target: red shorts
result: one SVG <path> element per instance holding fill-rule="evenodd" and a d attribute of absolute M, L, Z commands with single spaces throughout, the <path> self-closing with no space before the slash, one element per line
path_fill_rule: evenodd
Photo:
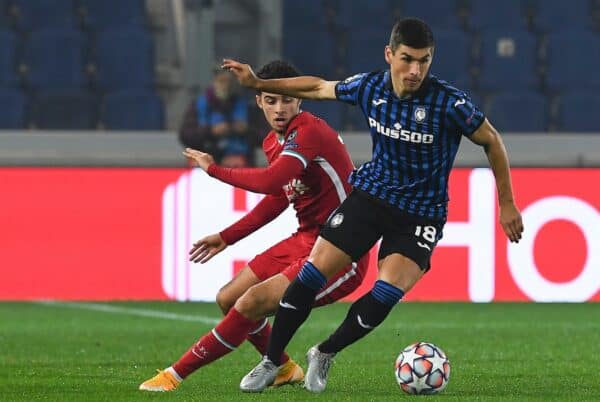
<path fill-rule="evenodd" d="M 280 273 L 286 276 L 290 281 L 294 280 L 302 268 L 309 255 L 318 235 L 314 232 L 297 232 L 290 237 L 281 241 L 252 259 L 248 265 L 257 277 L 262 281 Z M 332 303 L 352 293 L 361 283 L 367 272 L 369 260 L 369 252 L 356 263 L 353 263 L 339 272 L 330 279 L 316 297 L 314 305 L 319 306 Z"/>

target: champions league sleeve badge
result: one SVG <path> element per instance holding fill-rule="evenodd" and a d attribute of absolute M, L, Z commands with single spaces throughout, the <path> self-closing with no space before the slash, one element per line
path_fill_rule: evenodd
<path fill-rule="evenodd" d="M 343 80 L 342 82 L 346 84 L 361 78 L 366 74 L 363 73 L 360 73 L 353 75 Z"/>
<path fill-rule="evenodd" d="M 298 133 L 297 130 L 293 130 L 288 136 L 286 140 L 286 142 L 292 142 L 296 137 Z"/>

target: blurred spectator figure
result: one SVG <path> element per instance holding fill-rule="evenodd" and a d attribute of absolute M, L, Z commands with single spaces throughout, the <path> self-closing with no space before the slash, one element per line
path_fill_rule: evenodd
<path fill-rule="evenodd" d="M 232 74 L 227 71 L 217 68 L 211 85 L 205 92 L 192 101 L 186 111 L 182 125 L 179 131 L 179 139 L 183 146 L 201 150 L 213 154 L 219 164 L 229 167 L 243 167 L 251 164 L 252 150 L 248 137 L 248 105 L 246 100 L 239 94 L 237 85 Z"/>

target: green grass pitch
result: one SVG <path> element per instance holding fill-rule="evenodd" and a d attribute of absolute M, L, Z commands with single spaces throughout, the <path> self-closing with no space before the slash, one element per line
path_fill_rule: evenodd
<path fill-rule="evenodd" d="M 395 308 L 384 324 L 367 337 L 339 354 L 330 372 L 328 388 L 322 395 L 312 395 L 297 385 L 268 390 L 261 394 L 243 394 L 238 389 L 239 381 L 259 360 L 258 353 L 249 344 L 193 374 L 175 392 L 162 394 L 146 393 L 136 390 L 139 383 L 153 375 L 155 369 L 166 367 L 175 360 L 221 316 L 215 304 L 195 303 L 132 303 L 85 304 L 0 303 L 0 401 L 364 401 L 395 401 L 411 398 L 437 398 L 446 401 L 507 400 L 570 400 L 575 401 L 600 400 L 600 304 L 491 304 L 403 303 Z M 400 349 L 416 340 L 434 342 L 448 354 L 452 368 L 450 383 L 442 394 L 429 397 L 404 395 L 396 384 L 393 374 L 393 364 Z M 345 316 L 348 304 L 339 304 L 315 310 L 288 347 L 291 355 L 305 367 L 304 354 L 308 347 L 325 338 Z"/>

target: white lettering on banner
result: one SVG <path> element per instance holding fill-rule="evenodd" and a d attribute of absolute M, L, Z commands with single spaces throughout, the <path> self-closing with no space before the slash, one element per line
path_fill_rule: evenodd
<path fill-rule="evenodd" d="M 578 198 L 562 196 L 555 196 L 542 199 L 528 206 L 522 213 L 526 229 L 521 240 L 517 245 L 509 243 L 507 251 L 508 263 L 512 276 L 520 290 L 533 300 L 545 302 L 583 302 L 595 295 L 600 289 L 600 214 L 593 206 Z M 564 283 L 557 283 L 549 281 L 541 275 L 535 262 L 534 253 L 534 245 L 536 236 L 540 229 L 547 223 L 559 219 L 567 220 L 577 225 L 583 232 L 587 245 L 587 257 L 582 270 L 578 276 L 572 280 Z M 570 251 L 564 250 L 565 254 Z"/>
<path fill-rule="evenodd" d="M 204 264 L 196 264 L 188 261 L 188 252 L 194 242 L 207 235 L 219 232 L 242 217 L 260 201 L 264 196 L 244 191 L 247 210 L 234 210 L 234 188 L 210 177 L 200 169 L 195 169 L 182 175 L 177 182 L 168 186 L 163 193 L 163 228 L 162 283 L 163 289 L 168 296 L 177 300 L 214 301 L 216 294 L 220 288 L 232 279 L 234 260 L 250 261 L 254 256 L 295 231 L 298 225 L 293 209 L 289 208 L 279 217 L 247 238 L 240 241 Z"/>
<path fill-rule="evenodd" d="M 469 193 L 468 202 L 469 217 L 467 222 L 447 222 L 443 231 L 444 235 L 438 246 L 449 246 L 468 247 L 468 290 L 470 299 L 475 302 L 489 302 L 493 300 L 495 287 L 495 185 L 493 173 L 488 169 L 475 169 L 470 173 L 468 189 Z"/>

